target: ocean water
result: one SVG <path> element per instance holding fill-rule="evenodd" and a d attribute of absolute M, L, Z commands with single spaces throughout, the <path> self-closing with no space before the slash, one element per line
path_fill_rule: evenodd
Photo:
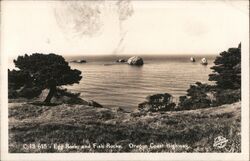
<path fill-rule="evenodd" d="M 125 64 L 118 64 L 113 62 L 119 58 L 128 58 L 126 57 L 104 56 L 106 57 L 69 57 L 65 59 L 69 60 L 82 59 L 88 60 L 86 64 L 70 63 L 71 67 L 82 71 L 83 78 L 79 84 L 75 84 L 71 86 L 67 86 L 68 89 L 75 92 L 81 92 L 81 97 L 86 100 L 94 100 L 105 106 L 112 107 L 120 107 L 132 110 L 136 109 L 139 103 L 143 102 L 148 95 L 160 93 L 168 93 L 173 95 L 175 103 L 178 101 L 178 97 L 185 94 L 190 85 L 198 81 L 205 83 L 212 83 L 208 81 L 208 75 L 212 72 L 210 67 L 214 65 L 213 62 L 216 56 L 195 56 L 196 62 L 190 62 L 190 56 L 144 56 L 143 59 L 145 64 L 141 67 L 132 66 Z M 206 57 L 208 61 L 208 65 L 206 66 L 200 64 L 200 60 L 202 57 Z"/>

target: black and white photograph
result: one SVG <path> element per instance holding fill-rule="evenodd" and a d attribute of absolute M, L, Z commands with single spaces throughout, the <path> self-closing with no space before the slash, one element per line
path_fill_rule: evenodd
<path fill-rule="evenodd" d="M 100 155 L 125 154 L 134 160 L 138 159 L 132 154 L 144 155 L 147 161 L 156 157 L 146 158 L 148 154 L 154 156 L 161 155 L 161 161 L 170 154 L 177 155 L 181 153 L 191 156 L 197 155 L 216 154 L 220 157 L 232 155 L 231 160 L 249 160 L 249 1 L 245 0 L 191 1 L 182 0 L 178 1 L 156 0 L 44 0 L 39 1 L 31 0 L 20 1 L 16 0 L 2 0 L 1 5 L 1 108 L 1 145 L 2 153 L 6 153 L 6 158 L 26 154 L 48 154 L 83 155 L 95 154 Z M 219 160 L 215 155 L 206 160 Z M 182 160 L 189 159 L 181 155 Z M 28 160 L 36 159 L 32 157 Z"/>

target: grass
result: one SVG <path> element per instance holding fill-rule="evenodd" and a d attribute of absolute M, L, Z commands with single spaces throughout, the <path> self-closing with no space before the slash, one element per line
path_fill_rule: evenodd
<path fill-rule="evenodd" d="M 45 152 L 240 152 L 241 133 L 240 129 L 241 125 L 241 103 L 239 102 L 212 108 L 185 111 L 146 113 L 125 113 L 116 109 L 100 108 L 96 108 L 85 105 L 72 105 L 64 104 L 53 106 L 36 105 L 12 100 L 9 104 L 9 152 L 14 153 L 19 153 L 32 152 L 36 153 Z M 222 148 L 214 147 L 214 141 L 217 136 L 222 136 L 228 140 L 226 146 Z M 106 144 L 117 145 L 112 147 Z M 154 144 L 159 146 L 149 146 Z M 80 147 L 84 145 L 86 148 Z M 134 145 L 134 148 L 129 147 Z M 71 147 L 68 145 L 75 145 Z"/>

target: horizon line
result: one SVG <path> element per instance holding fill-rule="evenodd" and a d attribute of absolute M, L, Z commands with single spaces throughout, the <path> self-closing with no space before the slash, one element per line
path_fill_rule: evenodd
<path fill-rule="evenodd" d="M 142 56 L 147 57 L 154 56 L 158 57 L 163 56 L 178 56 L 176 57 L 181 56 L 215 56 L 220 54 L 211 53 L 197 54 L 188 53 L 186 54 L 118 54 L 120 55 L 114 54 L 65 54 L 67 55 L 63 54 L 59 54 L 52 52 L 45 53 L 41 52 L 31 52 L 33 53 L 28 53 L 20 54 L 16 56 L 8 56 L 8 59 L 13 59 L 18 57 L 19 56 L 24 56 L 25 54 L 30 55 L 35 53 L 46 54 L 53 54 L 51 53 L 55 54 L 60 55 L 64 57 L 71 57 L 78 56 L 95 57 L 112 56 L 116 57 L 131 56 L 129 57 L 136 56 Z"/>

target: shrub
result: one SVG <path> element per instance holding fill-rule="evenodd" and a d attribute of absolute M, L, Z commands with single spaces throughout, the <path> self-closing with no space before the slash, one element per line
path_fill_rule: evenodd
<path fill-rule="evenodd" d="M 18 97 L 18 95 L 17 91 L 11 88 L 9 88 L 8 91 L 8 97 L 9 99 L 13 99 Z"/>
<path fill-rule="evenodd" d="M 8 70 L 8 88 L 11 89 L 18 89 L 25 85 L 28 86 L 32 85 L 31 84 L 31 79 L 32 79 L 28 72 L 29 71 L 23 70 L 24 71 L 11 70 L 13 71 Z"/>
<path fill-rule="evenodd" d="M 174 110 L 176 104 L 172 102 L 173 96 L 167 93 L 163 94 L 158 94 L 152 95 L 147 97 L 145 102 L 141 103 L 138 105 L 138 109 L 141 111 L 151 112 L 164 111 L 170 111 Z"/>
<path fill-rule="evenodd" d="M 228 89 L 224 90 L 217 90 L 216 95 L 215 94 L 216 100 L 215 105 L 218 106 L 218 105 L 229 104 L 234 103 L 240 101 L 241 97 L 241 90 L 239 89 L 235 90 L 231 89 Z"/>
<path fill-rule="evenodd" d="M 37 87 L 31 87 L 29 88 L 23 88 L 19 93 L 18 91 L 18 96 L 21 97 L 22 97 L 26 98 L 31 99 L 40 95 L 42 91 L 42 89 Z"/>
<path fill-rule="evenodd" d="M 75 93 L 68 91 L 66 90 L 68 89 L 58 88 L 56 90 L 55 97 L 59 97 L 58 98 L 62 96 L 66 96 L 70 97 L 77 98 L 80 96 L 80 93 Z"/>
<path fill-rule="evenodd" d="M 214 86 L 212 86 L 207 84 L 203 84 L 199 82 L 196 82 L 195 85 L 191 85 L 189 89 L 187 91 L 187 96 L 180 96 L 179 99 L 179 103 L 177 109 L 178 110 L 188 110 L 202 108 L 206 108 L 211 106 L 214 101 L 213 96 L 210 95 L 213 94 Z"/>
<path fill-rule="evenodd" d="M 61 88 L 57 88 L 53 98 L 52 99 L 53 103 L 57 103 L 59 104 L 64 103 L 74 105 L 72 104 L 76 104 L 87 105 L 88 103 L 88 102 L 84 100 L 79 97 L 80 95 L 80 93 L 75 93 L 68 91 L 66 90 L 68 89 Z"/>

